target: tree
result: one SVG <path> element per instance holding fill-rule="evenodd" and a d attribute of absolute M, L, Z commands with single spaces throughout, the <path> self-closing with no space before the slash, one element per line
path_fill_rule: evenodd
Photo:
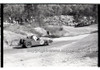
<path fill-rule="evenodd" d="M 19 20 L 19 22 L 22 17 L 24 9 L 24 5 L 19 5 L 21 4 L 17 5 L 19 4 L 15 5 L 17 4 L 12 5 L 14 4 L 8 4 L 4 6 L 4 18 L 8 21 L 13 23 L 13 19 L 14 21 Z"/>
<path fill-rule="evenodd" d="M 81 17 L 84 16 L 92 16 L 96 18 L 97 18 L 97 5 L 79 4 L 69 4 L 71 5 L 67 4 L 62 4 L 64 5 L 60 4 L 5 4 L 4 7 L 4 21 L 6 20 L 12 22 L 14 21 L 12 20 L 19 21 L 20 23 L 24 22 L 31 23 L 29 22 L 33 19 L 35 19 L 36 23 L 37 21 L 40 26 L 44 25 L 44 18 L 56 16 L 60 18 L 58 19 L 61 20 L 60 15 L 66 15 L 64 16 L 69 15 L 71 15 L 75 17 L 75 20 L 79 21 L 78 20 L 81 15 Z"/>

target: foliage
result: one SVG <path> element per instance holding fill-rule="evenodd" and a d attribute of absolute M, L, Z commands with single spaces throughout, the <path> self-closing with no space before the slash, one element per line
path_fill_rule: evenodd
<path fill-rule="evenodd" d="M 4 7 L 4 21 L 13 22 L 15 22 L 13 21 L 20 23 L 18 24 L 22 24 L 24 22 L 27 24 L 33 24 L 33 22 L 36 22 L 41 26 L 45 25 L 44 20 L 44 19 L 49 17 L 58 16 L 59 18 L 59 20 L 61 20 L 60 15 L 65 15 L 63 16 L 69 15 L 74 16 L 75 22 L 78 22 L 78 19 L 81 17 L 86 16 L 88 16 L 86 17 L 91 16 L 97 19 L 97 10 L 98 12 L 97 7 L 97 5 L 85 4 L 87 5 L 83 4 L 69 4 L 71 5 L 67 4 L 5 4 Z"/>
<path fill-rule="evenodd" d="M 23 10 L 24 12 L 24 6 L 22 5 L 15 5 L 11 4 L 10 6 L 9 4 L 5 6 L 4 9 L 4 16 L 7 16 L 3 18 L 6 18 L 4 20 L 6 21 L 7 20 L 11 22 L 15 21 L 19 21 L 18 22 L 22 20 Z"/>

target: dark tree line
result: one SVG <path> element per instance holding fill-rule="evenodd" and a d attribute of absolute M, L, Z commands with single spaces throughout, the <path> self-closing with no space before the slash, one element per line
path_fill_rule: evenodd
<path fill-rule="evenodd" d="M 12 22 L 12 24 L 15 20 L 16 21 L 20 24 L 23 22 L 30 23 L 31 20 L 34 19 L 35 19 L 35 21 L 39 23 L 40 26 L 43 25 L 43 19 L 47 17 L 55 16 L 66 15 L 71 15 L 75 17 L 76 18 L 80 17 L 81 16 L 91 16 L 97 18 L 97 10 L 98 12 L 97 7 L 97 5 L 92 5 L 88 4 L 90 5 L 85 4 L 87 5 L 81 4 L 69 4 L 71 5 L 67 4 L 68 5 L 64 4 L 5 4 L 4 7 L 4 21 Z"/>

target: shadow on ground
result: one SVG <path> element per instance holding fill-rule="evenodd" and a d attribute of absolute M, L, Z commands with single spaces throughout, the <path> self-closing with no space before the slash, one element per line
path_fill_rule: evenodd
<path fill-rule="evenodd" d="M 13 47 L 13 49 L 25 49 L 27 47 Z M 29 48 L 37 47 L 41 47 L 45 45 L 34 45 Z"/>
<path fill-rule="evenodd" d="M 47 35 L 49 36 L 45 36 L 43 37 L 54 38 L 59 38 L 61 36 L 53 35 Z"/>

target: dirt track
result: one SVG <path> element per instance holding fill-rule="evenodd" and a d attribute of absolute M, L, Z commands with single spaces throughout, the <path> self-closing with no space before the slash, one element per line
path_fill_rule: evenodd
<path fill-rule="evenodd" d="M 57 41 L 52 43 L 50 46 L 41 46 L 29 48 L 20 48 L 16 47 L 12 49 L 11 48 L 9 49 L 6 48 L 4 51 L 4 65 L 5 63 L 4 67 L 15 66 L 15 67 L 18 66 L 18 67 L 21 66 L 26 66 L 28 67 L 31 66 L 29 67 L 34 66 L 96 66 L 97 64 L 97 59 L 96 57 L 92 58 L 87 57 L 85 58 L 79 58 L 82 57 L 78 52 L 69 52 L 71 53 L 61 50 L 64 48 L 68 45 L 69 45 L 76 42 L 77 38 L 79 40 L 77 37 L 76 39 L 70 40 L 59 39 L 59 41 L 57 38 Z M 82 55 L 86 54 L 86 52 L 81 52 Z M 87 36 L 89 36 L 87 35 L 85 36 L 83 36 L 83 38 Z M 81 36 L 80 39 L 82 39 Z"/>

